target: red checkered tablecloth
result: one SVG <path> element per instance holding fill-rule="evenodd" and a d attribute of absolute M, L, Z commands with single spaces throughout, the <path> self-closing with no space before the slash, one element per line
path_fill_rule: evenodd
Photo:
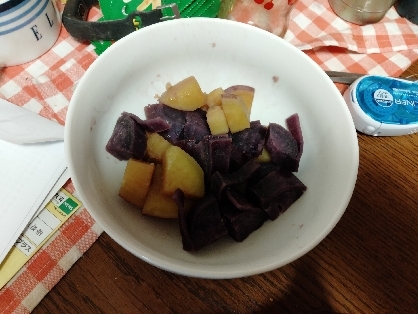
<path fill-rule="evenodd" d="M 65 274 L 71 267 L 90 247 L 97 239 L 102 232 L 101 228 L 92 218 L 84 206 L 83 206 L 46 242 L 42 249 L 37 252 L 28 262 L 0 292 L 0 313 L 29 313 L 55 285 Z M 64 187 L 68 192 L 76 194 L 70 181 Z"/>
<path fill-rule="evenodd" d="M 325 70 L 365 73 L 380 75 L 399 76 L 418 58 L 418 26 L 399 16 L 394 7 L 389 10 L 384 18 L 379 23 L 360 26 L 347 22 L 338 17 L 331 9 L 327 0 L 299 0 L 291 13 L 289 29 L 284 38 L 298 48 L 302 50 Z M 339 85 L 340 90 L 344 90 L 347 86 Z"/>
<path fill-rule="evenodd" d="M 398 76 L 418 59 L 418 26 L 401 18 L 392 7 L 383 20 L 375 25 L 358 26 L 344 21 L 335 15 L 326 0 L 299 0 L 291 13 L 291 21 L 285 39 L 303 51 L 325 70 L 343 71 Z M 51 50 L 38 59 L 29 63 L 0 70 L 0 97 L 64 125 L 68 106 L 76 84 L 97 56 L 92 45 L 74 40 L 63 28 L 57 42 Z M 86 209 L 82 208 L 69 219 L 63 226 L 48 242 L 0 292 L 0 313 L 29 313 L 77 260 L 94 242 L 103 231 L 91 217 Z M 90 12 L 90 20 L 96 20 L 101 14 L 96 8 Z M 72 192 L 73 186 L 70 181 L 65 187 Z M 339 85 L 340 91 L 347 87 Z"/>

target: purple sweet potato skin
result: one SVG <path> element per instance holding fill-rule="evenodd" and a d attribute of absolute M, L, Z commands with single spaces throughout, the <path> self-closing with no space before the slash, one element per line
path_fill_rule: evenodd
<path fill-rule="evenodd" d="M 145 115 L 147 119 L 150 119 L 159 117 L 165 120 L 169 123 L 173 123 L 176 122 L 182 124 L 184 124 L 186 119 L 186 112 L 169 107 L 162 104 L 151 104 L 147 106 L 146 106 L 144 110 L 145 111 Z"/>
<path fill-rule="evenodd" d="M 225 93 L 227 94 L 232 93 L 237 90 L 248 90 L 253 92 L 256 90 L 252 87 L 247 85 L 234 85 L 225 89 Z"/>
<path fill-rule="evenodd" d="M 166 121 L 171 127 L 167 130 L 160 132 L 160 135 L 164 137 L 168 141 L 172 144 L 176 145 L 179 141 L 183 139 L 183 132 L 186 119 L 186 112 L 182 111 L 160 104 L 152 104 L 145 107 L 145 115 L 147 119 L 151 119 L 160 118 Z"/>
<path fill-rule="evenodd" d="M 276 170 L 271 172 L 262 179 L 256 184 L 250 188 L 252 194 L 258 202 L 258 203 L 267 213 L 270 220 L 274 220 L 299 198 L 307 188 L 293 173 Z"/>
<path fill-rule="evenodd" d="M 146 132 L 131 116 L 127 115 L 121 115 L 118 119 L 115 126 L 111 136 L 106 146 L 106 150 L 115 157 L 120 160 L 127 160 L 131 158 L 140 159 L 144 157 L 146 149 Z"/>
<path fill-rule="evenodd" d="M 274 123 L 269 123 L 267 138 L 265 146 L 270 155 L 273 162 L 278 164 L 284 169 L 289 171 L 293 171 L 297 170 L 298 163 L 297 156 L 299 151 L 297 143 L 295 139 L 289 131 L 282 126 L 278 124 Z"/>
<path fill-rule="evenodd" d="M 297 162 L 296 169 L 294 169 L 294 172 L 298 171 L 300 159 L 302 155 L 303 151 L 304 142 L 300 121 L 299 115 L 296 113 L 287 118 L 286 120 L 286 124 L 287 128 L 291 134 L 295 139 L 298 147 L 298 153 L 295 158 Z"/>
<path fill-rule="evenodd" d="M 184 207 L 184 194 L 181 189 L 176 189 L 172 198 L 176 203 L 178 208 L 178 217 L 180 233 L 182 238 L 182 242 L 183 248 L 186 251 L 194 251 L 196 250 L 194 246 L 193 240 L 189 231 L 189 229 L 187 219 L 187 213 L 185 208 Z"/>
<path fill-rule="evenodd" d="M 225 220 L 226 226 L 228 230 L 228 234 L 236 241 L 241 242 L 247 238 L 250 234 L 256 230 L 261 227 L 268 218 L 266 213 L 263 209 L 250 205 L 246 206 L 246 210 L 241 210 L 228 201 L 219 202 L 220 211 Z"/>
<path fill-rule="evenodd" d="M 193 140 L 198 143 L 206 136 L 211 134 L 209 127 L 206 120 L 206 112 L 201 109 L 196 109 L 198 110 L 187 112 L 186 115 L 186 121 L 184 127 L 184 140 Z"/>
<path fill-rule="evenodd" d="M 250 128 L 242 130 L 231 135 L 232 139 L 232 144 L 230 165 L 231 169 L 236 170 L 242 166 L 247 162 L 255 157 L 260 155 L 264 146 L 265 141 L 267 132 L 267 128 L 258 121 L 250 121 Z"/>
<path fill-rule="evenodd" d="M 125 112 L 123 112 L 122 115 L 126 115 L 129 116 L 137 122 L 145 131 L 150 132 L 161 132 L 169 129 L 170 128 L 170 124 L 166 121 L 163 119 L 159 117 L 144 120 L 140 118 L 136 115 L 131 113 Z"/>
<path fill-rule="evenodd" d="M 211 179 L 211 183 L 210 188 L 211 190 L 217 198 L 217 199 L 221 199 L 226 190 L 243 184 L 249 180 L 253 177 L 257 175 L 257 172 L 261 165 L 251 160 L 248 162 L 237 171 L 232 173 L 222 174 L 218 172 L 213 173 Z"/>
<path fill-rule="evenodd" d="M 300 123 L 300 119 L 298 114 L 295 113 L 287 118 L 286 120 L 286 124 L 287 128 L 291 134 L 295 139 L 297 143 L 299 152 L 299 155 L 301 155 L 303 151 L 303 143 L 304 143 L 302 131 Z"/>
<path fill-rule="evenodd" d="M 211 170 L 210 175 L 217 171 L 220 173 L 228 173 L 229 169 L 229 164 L 232 145 L 232 139 L 227 136 L 214 136 L 209 142 L 209 151 L 211 162 Z"/>
<path fill-rule="evenodd" d="M 203 169 L 205 176 L 205 180 L 209 185 L 212 174 L 217 171 L 221 173 L 227 173 L 229 169 L 229 164 L 232 145 L 232 141 L 230 137 L 226 135 L 219 136 L 207 135 L 197 144 L 195 145 L 194 149 L 191 154 Z"/>
<path fill-rule="evenodd" d="M 245 155 L 249 157 L 256 157 L 260 155 L 262 151 L 264 145 L 265 139 L 267 132 L 267 128 L 261 124 L 259 120 L 255 121 L 250 121 L 250 128 L 245 129 L 239 132 L 232 134 L 232 139 L 234 147 L 238 148 Z"/>
<path fill-rule="evenodd" d="M 218 239 L 228 234 L 228 232 L 224 220 L 219 211 L 217 200 L 211 193 L 206 193 L 204 197 L 198 201 L 186 212 L 183 205 L 184 195 L 180 190 L 176 190 L 174 198 L 179 207 L 179 223 L 182 237 L 183 249 L 187 251 L 197 251 Z"/>

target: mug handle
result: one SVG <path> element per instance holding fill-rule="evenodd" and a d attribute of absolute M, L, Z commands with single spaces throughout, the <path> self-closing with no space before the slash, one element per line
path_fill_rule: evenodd
<path fill-rule="evenodd" d="M 95 22 L 91 22 L 87 21 L 87 16 L 90 9 L 94 6 L 99 4 L 99 0 L 67 0 L 62 16 L 62 23 L 71 36 L 79 40 L 108 40 L 115 41 L 131 33 L 140 28 L 145 27 L 168 19 L 177 18 L 181 18 L 176 4 L 172 4 L 165 6 L 160 6 L 153 10 L 145 12 L 139 11 L 134 11 L 128 14 L 126 18 L 118 20 Z M 163 11 L 166 8 L 171 8 L 173 16 L 164 16 Z"/>

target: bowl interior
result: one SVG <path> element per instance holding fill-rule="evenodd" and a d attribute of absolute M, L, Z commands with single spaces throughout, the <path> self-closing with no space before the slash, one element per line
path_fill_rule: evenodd
<path fill-rule="evenodd" d="M 251 275 L 280 267 L 303 255 L 320 242 L 333 228 L 344 212 L 349 201 L 356 181 L 358 165 L 358 144 L 355 130 L 350 114 L 340 93 L 323 71 L 307 56 L 283 40 L 267 32 L 245 24 L 217 19 L 195 18 L 169 21 L 144 28 L 120 40 L 101 55 L 89 68 L 75 90 L 67 116 L 65 140 L 66 150 L 73 181 L 81 199 L 94 218 L 114 240 L 135 255 L 158 267 L 177 273 L 191 276 L 211 278 L 229 278 Z M 194 74 L 205 93 L 219 87 L 241 84 L 253 86 L 256 90 L 251 120 L 259 120 L 264 124 L 275 122 L 283 125 L 286 118 L 294 113 L 299 113 L 305 144 L 298 177 L 308 188 L 303 196 L 275 221 L 269 221 L 240 244 L 226 237 L 193 254 L 183 251 L 177 221 L 148 218 L 117 196 L 126 163 L 117 160 L 104 150 L 117 119 L 124 110 L 145 118 L 143 106 L 156 102 L 156 95 L 160 95 L 168 82 L 173 83 Z"/>

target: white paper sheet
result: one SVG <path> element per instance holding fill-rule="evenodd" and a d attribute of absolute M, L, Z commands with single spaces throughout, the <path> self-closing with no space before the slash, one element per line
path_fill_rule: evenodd
<path fill-rule="evenodd" d="M 54 196 L 64 185 L 68 180 L 70 177 L 70 172 L 69 170 L 66 166 L 64 171 L 60 177 L 56 182 L 36 212 L 33 216 L 36 216 L 44 209 L 48 202 L 52 201 L 51 200 Z"/>
<path fill-rule="evenodd" d="M 32 143 L 50 141 L 63 140 L 64 136 L 64 127 L 61 125 L 55 122 L 42 117 L 30 111 L 13 104 L 2 99 L 0 99 L 0 139 L 13 143 L 19 144 L 26 143 Z"/>
<path fill-rule="evenodd" d="M 69 178 L 65 159 L 64 141 L 56 141 L 62 137 L 64 127 L 56 123 L 0 99 L 0 264 L 16 240 L 34 215 L 53 193 L 61 187 L 55 187 L 58 181 L 60 183 Z M 31 144 L 16 144 L 14 143 L 27 143 Z M 40 143 L 32 143 L 37 140 Z"/>

